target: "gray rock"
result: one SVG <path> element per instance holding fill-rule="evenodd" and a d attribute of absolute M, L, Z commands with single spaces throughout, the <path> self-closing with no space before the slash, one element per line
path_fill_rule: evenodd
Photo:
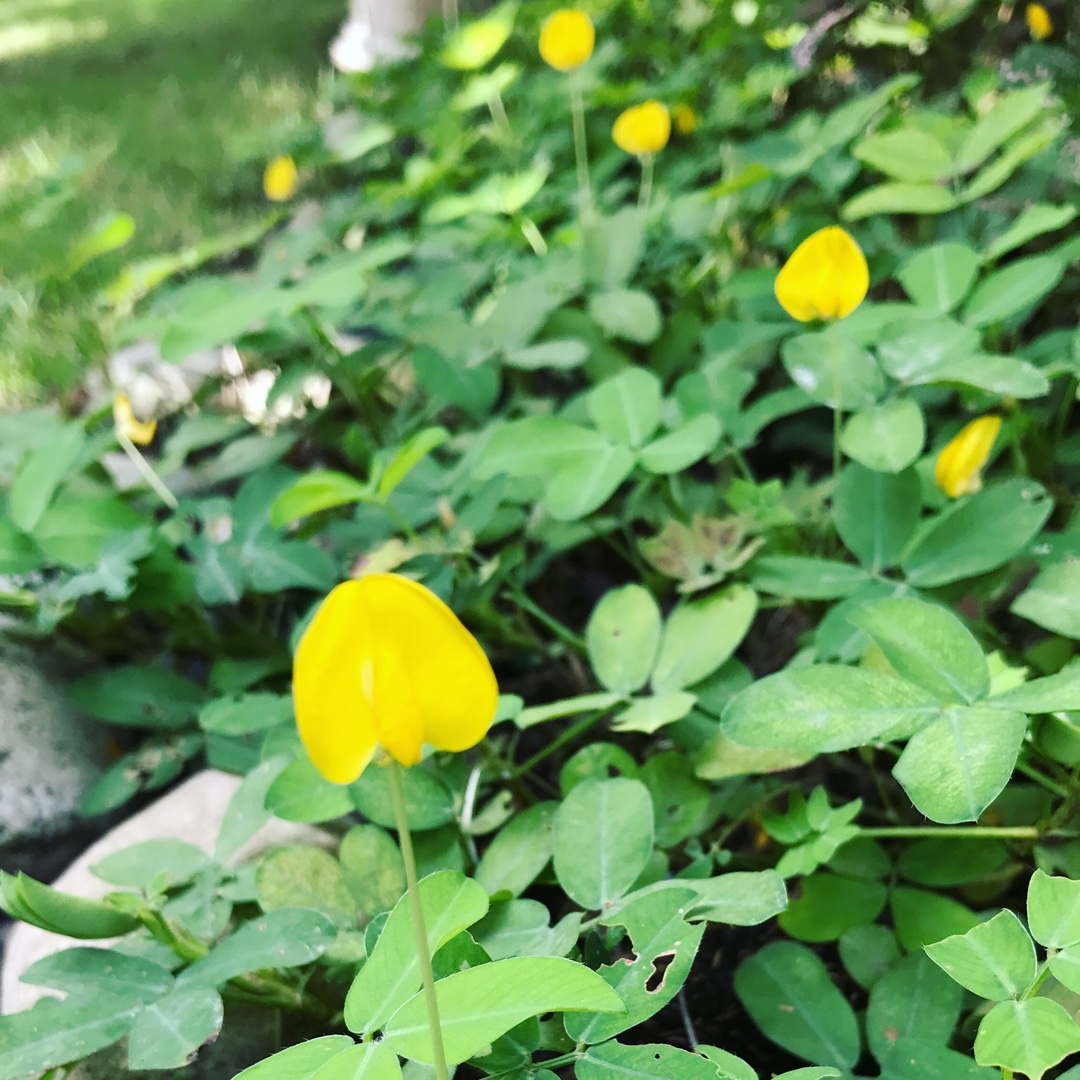
<path fill-rule="evenodd" d="M 46 663 L 27 651 L 8 645 L 0 646 L 0 867 L 10 872 L 21 870 L 46 879 L 54 875 L 67 860 L 101 830 L 78 816 L 78 806 L 83 795 L 108 766 L 107 729 L 80 715 L 61 693 L 61 681 Z"/>

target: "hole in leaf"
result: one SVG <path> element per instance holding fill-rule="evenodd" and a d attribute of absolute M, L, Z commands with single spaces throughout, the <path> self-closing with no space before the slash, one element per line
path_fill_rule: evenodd
<path fill-rule="evenodd" d="M 649 993 L 657 993 L 663 988 L 668 970 L 676 955 L 675 950 L 670 950 L 656 956 L 652 963 L 652 970 L 645 984 L 645 990 Z"/>

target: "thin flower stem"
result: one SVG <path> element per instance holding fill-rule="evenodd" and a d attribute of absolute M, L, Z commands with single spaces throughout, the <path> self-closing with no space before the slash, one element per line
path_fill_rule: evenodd
<path fill-rule="evenodd" d="M 839 334 L 837 330 L 837 322 L 834 321 L 827 329 L 833 380 L 833 395 L 834 399 L 833 416 L 832 474 L 834 483 L 837 481 L 842 462 L 842 457 L 840 443 L 842 427 L 842 410 L 841 406 L 843 385 Z"/>
<path fill-rule="evenodd" d="M 574 80 L 571 89 L 571 105 L 577 177 L 580 197 L 580 212 L 583 219 L 591 218 L 593 210 L 593 199 L 588 164 L 584 104 L 580 85 Z"/>
<path fill-rule="evenodd" d="M 420 966 L 429 1029 L 431 1036 L 436 1080 L 449 1080 L 435 988 L 435 981 L 418 884 L 416 864 L 407 816 L 403 783 L 402 766 L 392 759 L 387 765 L 392 802 L 406 874 L 408 893 Z"/>
<path fill-rule="evenodd" d="M 172 510 L 176 510 L 179 506 L 176 498 L 153 469 L 138 449 L 123 432 L 116 430 L 116 436 L 121 446 L 142 477 L 163 502 Z"/>
<path fill-rule="evenodd" d="M 639 207 L 647 211 L 650 205 L 652 195 L 654 174 L 655 154 L 646 154 L 641 159 L 642 175 L 638 203 Z"/>
<path fill-rule="evenodd" d="M 1040 837 L 1040 830 L 1034 826 L 999 827 L 995 826 L 917 826 L 901 827 L 875 827 L 859 829 L 859 836 L 863 838 L 891 839 L 896 838 L 928 838 L 973 839 L 981 838 L 1035 840 Z"/>
<path fill-rule="evenodd" d="M 443 0 L 443 11 L 444 21 L 453 28 L 457 28 L 459 21 L 458 4 L 457 0 Z"/>
<path fill-rule="evenodd" d="M 567 729 L 522 764 L 515 767 L 510 774 L 510 778 L 515 779 L 527 773 L 540 762 L 585 731 L 599 720 L 607 710 L 601 710 L 588 715 Z"/>
<path fill-rule="evenodd" d="M 496 128 L 500 130 L 507 139 L 512 138 L 512 128 L 500 93 L 496 91 L 488 100 L 488 108 Z"/>

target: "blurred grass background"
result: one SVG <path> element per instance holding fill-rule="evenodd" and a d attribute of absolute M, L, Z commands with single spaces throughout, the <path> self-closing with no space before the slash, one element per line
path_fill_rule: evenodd
<path fill-rule="evenodd" d="M 63 394 L 106 348 L 95 312 L 94 295 L 130 259 L 173 250 L 256 219 L 267 210 L 260 183 L 264 164 L 311 114 L 328 43 L 346 14 L 345 0 L 0 0 L 0 408 Z M 57 275 L 74 240 L 113 211 L 133 216 L 137 231 L 128 245 L 65 280 Z"/>

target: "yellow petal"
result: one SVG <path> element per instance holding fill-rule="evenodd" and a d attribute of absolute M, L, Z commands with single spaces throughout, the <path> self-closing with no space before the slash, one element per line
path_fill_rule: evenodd
<path fill-rule="evenodd" d="M 1052 19 L 1046 7 L 1039 3 L 1028 3 L 1025 10 L 1025 20 L 1032 38 L 1038 41 L 1042 41 L 1053 33 L 1054 27 Z"/>
<path fill-rule="evenodd" d="M 483 650 L 453 612 L 426 587 L 395 574 L 375 574 L 337 586 L 325 601 L 301 641 L 294 665 L 294 694 L 300 734 L 314 763 L 327 778 L 342 783 L 355 779 L 370 760 L 377 743 L 405 766 L 417 763 L 424 742 L 440 750 L 459 751 L 475 745 L 486 734 L 497 708 L 498 690 L 494 674 Z"/>
<path fill-rule="evenodd" d="M 842 227 L 830 226 L 817 231 L 799 245 L 781 269 L 775 281 L 775 295 L 788 314 L 800 321 L 844 318 L 859 306 L 869 290 L 869 275 L 866 260 L 857 242 Z"/>
<path fill-rule="evenodd" d="M 115 430 L 137 445 L 147 445 L 152 442 L 156 431 L 156 421 L 152 420 L 144 422 L 139 420 L 134 414 L 130 401 L 126 394 L 120 393 L 115 396 L 113 403 L 113 413 Z"/>
<path fill-rule="evenodd" d="M 682 135 L 692 134 L 698 125 L 698 117 L 694 110 L 688 105 L 684 103 L 679 103 L 672 108 L 672 118 L 676 131 Z"/>
<path fill-rule="evenodd" d="M 266 167 L 263 180 L 264 192 L 267 198 L 272 201 L 288 201 L 297 191 L 299 184 L 297 167 L 290 155 L 275 157 Z"/>
<path fill-rule="evenodd" d="M 654 153 L 664 148 L 670 138 L 671 118 L 667 108 L 660 101 L 651 100 L 627 109 L 616 120 L 612 129 L 612 137 L 617 146 L 625 152 L 639 156 Z"/>
<path fill-rule="evenodd" d="M 585 12 L 574 9 L 560 9 L 552 14 L 542 25 L 539 40 L 539 53 L 546 63 L 557 70 L 565 72 L 581 66 L 591 57 L 595 43 L 595 30 L 591 20 Z"/>
<path fill-rule="evenodd" d="M 977 418 L 966 425 L 940 452 L 935 464 L 935 479 L 940 488 L 952 499 L 979 491 L 981 485 L 981 471 L 987 460 L 1001 428 L 1002 421 L 1000 417 L 991 415 Z"/>

